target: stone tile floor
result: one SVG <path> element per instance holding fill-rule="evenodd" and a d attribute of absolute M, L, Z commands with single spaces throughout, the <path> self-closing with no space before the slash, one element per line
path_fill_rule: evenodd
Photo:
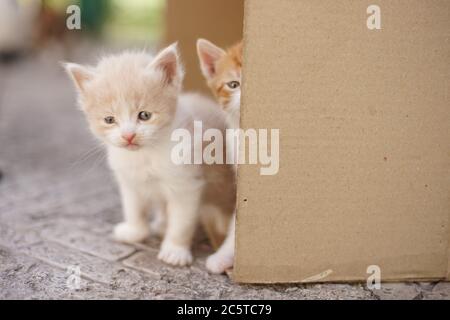
<path fill-rule="evenodd" d="M 104 163 L 104 155 L 88 132 L 82 115 L 75 106 L 75 96 L 71 85 L 58 64 L 35 58 L 28 58 L 10 65 L 0 65 L 0 168 L 4 173 L 0 185 L 0 299 L 220 299 L 448 299 L 450 295 L 450 283 L 413 283 L 383 284 L 382 289 L 372 291 L 358 284 L 280 285 L 237 285 L 225 276 L 207 274 L 204 266 L 205 258 L 211 249 L 200 237 L 195 246 L 196 263 L 188 268 L 172 268 L 156 260 L 159 240 L 153 237 L 143 245 L 133 246 L 116 243 L 111 239 L 111 231 L 114 224 L 120 221 L 120 202 L 114 182 Z M 80 267 L 81 281 L 79 290 L 69 286 L 72 267 Z"/>

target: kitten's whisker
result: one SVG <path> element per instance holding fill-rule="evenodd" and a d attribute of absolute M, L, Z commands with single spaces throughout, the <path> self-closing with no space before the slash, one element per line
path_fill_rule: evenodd
<path fill-rule="evenodd" d="M 96 153 L 97 157 L 93 162 L 91 166 L 85 172 L 86 175 L 88 175 L 102 163 L 103 163 L 106 158 L 106 152 L 104 153 Z"/>
<path fill-rule="evenodd" d="M 97 150 L 92 150 L 87 154 L 73 162 L 71 165 L 72 167 L 76 167 L 84 163 L 88 160 L 93 156 L 100 152 L 100 149 L 95 149 Z"/>
<path fill-rule="evenodd" d="M 80 154 L 80 159 L 85 158 L 83 157 L 89 156 L 89 154 L 98 149 L 99 149 L 100 145 L 96 145 L 90 148 L 86 151 Z"/>
<path fill-rule="evenodd" d="M 73 162 L 70 167 L 73 168 L 74 168 L 84 163 L 93 156 L 97 154 L 103 150 L 103 146 L 101 145 L 97 145 L 82 154 L 81 155 L 78 159 Z"/>

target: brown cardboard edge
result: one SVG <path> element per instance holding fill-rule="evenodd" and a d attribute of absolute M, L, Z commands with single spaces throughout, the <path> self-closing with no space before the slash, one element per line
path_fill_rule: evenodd
<path fill-rule="evenodd" d="M 298 281 L 294 280 L 290 281 L 276 281 L 262 280 L 246 281 L 238 279 L 237 280 L 233 273 L 231 276 L 232 281 L 238 284 L 248 284 L 263 285 L 286 284 L 335 284 L 362 284 L 367 282 L 367 279 L 355 278 L 344 278 L 340 280 L 326 280 L 326 279 L 314 281 Z M 392 278 L 382 279 L 381 283 L 394 283 L 417 282 L 430 282 L 449 281 L 449 279 L 444 277 L 439 277 L 419 278 L 413 276 L 400 279 Z"/>
<path fill-rule="evenodd" d="M 233 268 L 226 271 L 227 276 L 235 283 L 240 283 L 244 284 L 246 282 L 239 282 L 235 280 L 236 276 L 236 257 L 238 249 L 237 245 L 239 236 L 238 232 L 239 224 L 239 211 L 241 200 L 246 198 L 242 195 L 240 191 L 241 177 L 239 167 L 237 164 L 236 169 L 236 204 L 235 211 L 236 209 L 235 226 L 235 232 L 234 255 Z M 242 93 L 245 89 L 245 63 L 246 51 L 247 35 L 246 28 L 247 22 L 248 2 L 244 0 L 243 9 L 242 38 L 242 71 L 241 80 L 242 84 L 241 93 L 240 110 L 240 114 L 242 114 L 242 109 L 245 104 L 245 99 Z M 242 128 L 242 119 L 240 116 L 239 121 L 239 128 Z"/>
<path fill-rule="evenodd" d="M 448 221 L 447 226 L 448 224 L 448 231 L 447 229 L 448 239 L 449 237 L 447 244 L 447 258 L 448 262 L 447 269 L 447 275 L 445 279 L 445 281 L 450 281 L 450 215 L 449 213 Z"/>

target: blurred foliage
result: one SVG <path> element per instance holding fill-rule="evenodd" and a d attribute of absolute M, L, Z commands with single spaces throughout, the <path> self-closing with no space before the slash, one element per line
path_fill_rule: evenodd
<path fill-rule="evenodd" d="M 81 9 L 81 18 L 83 27 L 83 31 L 92 31 L 97 35 L 102 36 L 106 41 L 135 43 L 139 42 L 152 43 L 157 41 L 162 37 L 164 30 L 164 18 L 165 0 L 42 0 L 43 5 L 51 8 L 63 14 L 69 5 L 74 4 L 79 5 Z"/>
<path fill-rule="evenodd" d="M 82 16 L 82 20 L 81 18 L 83 28 L 87 28 L 88 30 L 93 32 L 97 34 L 101 33 L 103 26 L 105 22 L 108 17 L 111 0 L 79 0 Z"/>
<path fill-rule="evenodd" d="M 165 0 L 108 0 L 111 5 L 111 12 L 110 19 L 106 20 L 105 31 L 105 35 L 112 40 L 120 40 L 121 38 L 131 42 L 154 42 L 158 40 L 162 37 L 164 30 L 164 18 Z"/>
<path fill-rule="evenodd" d="M 79 5 L 79 1 L 77 0 L 40 0 L 42 1 L 42 5 L 45 6 L 50 7 L 60 12 L 65 12 L 67 7 L 72 4 L 76 4 Z"/>

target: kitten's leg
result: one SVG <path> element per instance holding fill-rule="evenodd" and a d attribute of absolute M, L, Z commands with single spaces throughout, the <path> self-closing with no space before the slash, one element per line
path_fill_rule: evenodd
<path fill-rule="evenodd" d="M 188 192 L 183 191 L 171 196 L 167 203 L 167 216 L 168 222 L 165 236 L 159 253 L 158 258 L 166 263 L 179 266 L 183 266 L 191 264 L 193 259 L 191 249 L 192 240 L 198 223 L 199 214 L 198 210 L 201 194 L 201 190 L 190 191 Z"/>
<path fill-rule="evenodd" d="M 120 186 L 124 216 L 124 220 L 125 221 L 115 226 L 114 233 L 115 239 L 122 242 L 131 243 L 141 242 L 149 236 L 150 231 L 147 219 L 147 210 L 148 208 L 146 199 L 141 196 L 137 191 L 125 183 L 121 183 Z"/>
<path fill-rule="evenodd" d="M 220 248 L 217 251 L 217 252 L 207 258 L 206 264 L 206 268 L 212 273 L 219 274 L 224 273 L 227 269 L 232 267 L 234 262 L 235 238 L 235 213 L 230 223 L 230 224 L 227 236 Z"/>

